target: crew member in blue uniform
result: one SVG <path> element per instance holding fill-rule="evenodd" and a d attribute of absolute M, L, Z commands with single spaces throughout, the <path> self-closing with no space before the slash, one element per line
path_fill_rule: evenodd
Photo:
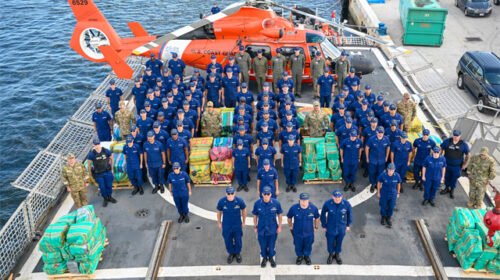
<path fill-rule="evenodd" d="M 424 129 L 422 134 L 424 135 L 420 138 L 417 138 L 413 143 L 413 153 L 414 157 L 413 164 L 413 172 L 415 183 L 412 188 L 415 189 L 418 187 L 422 192 L 423 186 L 421 175 L 423 164 L 426 159 L 431 153 L 432 149 L 436 146 L 436 143 L 429 137 L 430 133 L 429 129 Z"/>
<path fill-rule="evenodd" d="M 295 136 L 295 143 L 297 143 L 300 147 L 300 135 L 298 131 L 294 129 L 294 127 L 292 123 L 290 122 L 286 124 L 286 129 L 281 131 L 279 135 L 280 145 L 280 149 L 286 144 L 288 140 L 290 135 L 291 135 Z"/>
<path fill-rule="evenodd" d="M 147 134 L 147 141 L 144 145 L 143 149 L 144 153 L 144 162 L 146 163 L 149 175 L 153 182 L 154 187 L 152 193 L 155 194 L 160 190 L 161 193 L 164 193 L 165 189 L 164 188 L 165 180 L 164 174 L 166 167 L 166 163 L 165 146 L 155 139 L 155 135 L 153 131 L 149 131 Z"/>
<path fill-rule="evenodd" d="M 400 136 L 402 132 L 403 131 L 398 128 L 399 127 L 398 123 L 396 120 L 392 120 L 390 127 L 385 129 L 385 136 L 387 136 L 388 137 L 391 144 L 400 141 Z"/>
<path fill-rule="evenodd" d="M 128 135 L 126 139 L 126 144 L 123 148 L 122 154 L 124 154 L 126 162 L 126 169 L 128 178 L 134 189 L 131 195 L 135 195 L 139 192 L 142 196 L 144 192 L 143 187 L 143 182 L 142 178 L 143 176 L 142 172 L 143 162 L 143 156 L 142 149 L 139 145 L 134 143 L 134 138 L 132 135 Z"/>
<path fill-rule="evenodd" d="M 286 144 L 281 147 L 281 154 L 283 155 L 281 159 L 281 165 L 284 171 L 287 186 L 286 193 L 293 189 L 293 192 L 297 192 L 296 184 L 299 173 L 299 169 L 302 164 L 301 148 L 295 141 L 295 135 L 290 135 Z"/>
<path fill-rule="evenodd" d="M 263 138 L 260 143 L 262 144 L 257 148 L 255 152 L 255 156 L 257 157 L 257 169 L 259 169 L 263 168 L 263 163 L 265 159 L 269 160 L 271 167 L 275 167 L 276 154 L 277 154 L 276 150 L 272 145 L 268 145 L 273 142 L 271 141 L 267 138 Z"/>
<path fill-rule="evenodd" d="M 398 125 L 398 128 L 402 130 L 403 124 L 404 124 L 404 120 L 402 116 L 396 111 L 397 107 L 395 104 L 390 104 L 389 108 L 389 112 L 390 113 L 386 114 L 382 117 L 383 125 L 385 128 L 389 128 L 391 124 L 392 124 L 394 120 L 397 121 Z"/>
<path fill-rule="evenodd" d="M 272 198 L 276 198 L 279 194 L 278 175 L 276 169 L 270 166 L 270 161 L 266 159 L 263 163 L 263 168 L 258 170 L 257 179 L 257 197 L 262 197 L 263 189 L 266 187 L 270 187 L 272 192 Z"/>
<path fill-rule="evenodd" d="M 207 67 L 206 71 L 209 76 L 212 73 L 220 75 L 222 75 L 223 69 L 222 65 L 216 61 L 217 57 L 216 55 L 211 55 L 211 63 L 207 65 Z M 216 70 L 215 71 L 215 72 L 212 71 Z M 213 68 L 214 67 L 216 68 Z M 213 69 L 215 70 L 212 70 Z"/>
<path fill-rule="evenodd" d="M 361 135 L 361 139 L 363 143 L 363 144 L 362 167 L 364 168 L 363 177 L 368 177 L 369 172 L 368 165 L 366 161 L 366 157 L 365 148 L 369 139 L 373 136 L 377 135 L 376 134 L 377 127 L 378 123 L 378 119 L 375 117 L 370 120 L 370 126 L 364 129 Z"/>
<path fill-rule="evenodd" d="M 261 145 L 262 147 L 263 140 L 266 139 L 271 146 L 273 146 L 275 137 L 275 133 L 273 131 L 269 130 L 269 126 L 268 122 L 264 122 L 260 124 L 260 129 L 261 129 L 257 134 L 257 139 L 260 147 Z"/>
<path fill-rule="evenodd" d="M 382 116 L 381 112 L 382 113 L 384 109 L 384 96 L 381 94 L 379 94 L 376 99 L 376 103 L 372 105 L 371 109 L 374 111 L 376 117 L 380 119 Z"/>
<path fill-rule="evenodd" d="M 171 106 L 169 102 L 167 97 L 164 97 L 162 100 L 162 107 L 158 110 L 158 114 L 161 112 L 163 112 L 165 119 L 169 124 L 174 118 L 177 112 L 177 107 Z"/>
<path fill-rule="evenodd" d="M 211 73 L 210 75 L 209 73 L 209 78 L 205 86 L 205 89 L 204 94 L 206 97 L 205 99 L 208 101 L 212 101 L 214 105 L 215 109 L 221 107 L 220 101 L 222 100 L 221 91 L 222 86 L 221 85 L 220 81 L 216 80 L 216 78 L 215 74 Z"/>
<path fill-rule="evenodd" d="M 443 141 L 441 145 L 442 153 L 446 161 L 446 165 L 445 188 L 439 194 L 445 194 L 449 193 L 450 198 L 454 199 L 454 191 L 456 187 L 458 179 L 461 175 L 461 172 L 467 168 L 470 150 L 468 144 L 461 139 L 461 131 L 457 130 L 453 130 L 453 136 Z"/>
<path fill-rule="evenodd" d="M 232 151 L 233 162 L 234 170 L 234 174 L 238 182 L 238 186 L 237 191 L 241 191 L 243 188 L 248 193 L 248 187 L 247 185 L 249 173 L 251 166 L 251 154 L 249 149 L 244 147 L 242 139 L 238 139 L 236 144 L 237 148 Z"/>
<path fill-rule="evenodd" d="M 211 13 L 214 14 L 218 13 L 222 10 L 218 7 L 217 3 L 214 3 L 211 9 Z"/>
<path fill-rule="evenodd" d="M 110 114 L 106 111 L 103 110 L 103 106 L 101 102 L 98 102 L 95 107 L 96 107 L 96 111 L 94 112 L 92 116 L 92 120 L 94 124 L 94 128 L 100 141 L 111 141 L 112 137 L 111 138 L 113 123 L 112 118 Z"/>
<path fill-rule="evenodd" d="M 238 78 L 239 80 L 240 73 L 241 71 L 239 65 L 235 63 L 235 59 L 234 56 L 229 56 L 228 62 L 229 63 L 225 65 L 224 69 L 224 73 L 226 73 L 229 68 L 231 68 L 234 76 Z"/>
<path fill-rule="evenodd" d="M 148 89 L 150 88 L 154 88 L 154 87 L 156 83 L 156 77 L 153 73 L 151 68 L 146 68 L 145 71 L 143 78 L 142 76 L 143 83 Z"/>
<path fill-rule="evenodd" d="M 179 137 L 177 129 L 172 129 L 170 135 L 172 137 L 167 140 L 167 158 L 170 165 L 174 162 L 178 162 L 183 172 L 186 170 L 188 161 L 188 149 L 189 145 L 185 140 Z"/>
<path fill-rule="evenodd" d="M 151 68 L 154 75 L 158 77 L 162 76 L 161 75 L 161 71 L 163 66 L 163 62 L 160 60 L 156 59 L 154 54 L 152 52 L 150 55 L 150 60 L 148 60 L 145 64 L 146 67 Z"/>
<path fill-rule="evenodd" d="M 301 193 L 299 197 L 299 203 L 292 205 L 287 214 L 289 227 L 293 237 L 296 256 L 297 256 L 296 263 L 299 266 L 304 260 L 307 265 L 311 264 L 310 256 L 312 251 L 312 246 L 314 242 L 314 233 L 319 227 L 320 215 L 317 207 L 309 201 L 309 193 Z"/>
<path fill-rule="evenodd" d="M 181 121 L 177 121 L 177 129 L 179 138 L 184 140 L 188 145 L 188 150 L 189 148 L 190 141 L 192 137 L 191 131 L 184 129 L 184 126 L 182 122 Z"/>
<path fill-rule="evenodd" d="M 156 110 L 152 108 L 151 103 L 149 101 L 145 101 L 144 107 L 146 112 L 147 117 L 153 120 L 156 120 L 157 116 L 157 112 Z"/>
<path fill-rule="evenodd" d="M 174 52 L 172 52 L 171 55 L 172 55 L 172 59 L 168 61 L 168 67 L 171 71 L 172 75 L 178 75 L 180 78 L 180 80 L 181 82 L 184 75 L 184 71 L 186 66 L 182 59 L 178 58 L 178 54 Z"/>
<path fill-rule="evenodd" d="M 353 122 L 352 118 L 348 117 L 346 117 L 345 120 L 345 125 L 341 127 L 335 132 L 336 136 L 336 139 L 337 143 L 341 144 L 345 139 L 349 139 L 350 132 L 354 130 L 354 131 L 358 131 L 358 127 L 354 125 L 353 126 Z"/>
<path fill-rule="evenodd" d="M 111 87 L 107 90 L 105 94 L 107 98 L 107 100 L 112 112 L 112 116 L 114 116 L 115 112 L 119 110 L 119 103 L 122 99 L 123 93 L 121 89 L 116 86 L 116 83 L 114 79 L 111 79 L 109 83 Z"/>
<path fill-rule="evenodd" d="M 181 170 L 181 166 L 179 162 L 174 162 L 172 166 L 173 170 L 168 176 L 167 182 L 169 186 L 169 190 L 172 194 L 174 202 L 179 214 L 178 222 L 180 223 L 184 222 L 189 224 L 189 207 L 188 209 L 189 198 L 192 194 L 190 181 L 190 177 L 186 172 Z"/>
<path fill-rule="evenodd" d="M 234 148 L 236 148 L 236 144 L 238 140 L 242 140 L 243 144 L 244 147 L 250 150 L 250 151 L 253 155 L 253 148 L 252 141 L 253 143 L 252 137 L 251 135 L 246 133 L 246 130 L 244 126 L 240 126 L 238 129 L 238 134 L 236 134 L 233 138 L 233 143 Z"/>
<path fill-rule="evenodd" d="M 379 202 L 381 218 L 381 224 L 391 228 L 392 224 L 391 218 L 393 214 L 393 211 L 396 205 L 396 201 L 399 196 L 400 192 L 401 184 L 401 179 L 399 174 L 395 170 L 395 166 L 392 162 L 388 166 L 387 171 L 385 171 L 378 177 L 377 190 L 377 196 L 380 198 Z"/>
<path fill-rule="evenodd" d="M 322 107 L 329 108 L 331 103 L 331 100 L 334 95 L 336 82 L 335 81 L 333 77 L 329 74 L 328 69 L 327 67 L 324 72 L 324 75 L 320 76 L 317 81 L 317 95 L 320 99 L 320 106 Z"/>
<path fill-rule="evenodd" d="M 242 247 L 242 242 L 243 228 L 245 227 L 247 211 L 245 202 L 242 198 L 235 196 L 235 189 L 231 186 L 226 188 L 226 196 L 220 199 L 217 204 L 217 221 L 219 230 L 221 230 L 225 245 L 228 254 L 227 263 L 231 264 L 235 258 L 237 263 L 241 263 L 242 261 L 241 253 Z"/>
<path fill-rule="evenodd" d="M 288 85 L 288 89 L 293 93 L 294 86 L 294 82 L 289 75 L 287 71 L 284 71 L 282 74 L 282 78 L 278 81 L 277 86 L 278 89 L 281 93 L 284 84 Z M 277 92 L 274 94 L 279 94 L 279 92 Z"/>
<path fill-rule="evenodd" d="M 362 141 L 358 138 L 358 134 L 357 130 L 351 130 L 349 134 L 349 138 L 342 141 L 340 145 L 340 158 L 342 165 L 343 176 L 345 181 L 344 191 L 350 189 L 355 193 L 355 188 L 354 184 L 356 181 L 356 176 L 360 159 L 362 152 L 363 146 Z"/>
<path fill-rule="evenodd" d="M 114 203 L 118 202 L 112 196 L 112 185 L 114 178 L 112 171 L 113 162 L 113 158 L 111 152 L 107 149 L 102 147 L 99 139 L 94 139 L 93 142 L 94 147 L 93 148 L 88 155 L 87 159 L 88 163 L 88 169 L 91 170 L 96 182 L 97 182 L 101 195 L 103 198 L 103 207 L 107 206 L 108 202 Z"/>
<path fill-rule="evenodd" d="M 406 176 L 410 163 L 411 158 L 410 156 L 412 152 L 412 145 L 408 140 L 408 136 L 406 132 L 402 132 L 400 140 L 395 142 L 391 144 L 391 162 L 393 162 L 395 166 L 396 173 L 400 175 L 401 179 L 401 183 L 400 192 L 403 193 L 403 185 L 406 181 Z"/>
<path fill-rule="evenodd" d="M 134 97 L 135 101 L 135 105 L 137 113 L 138 115 L 140 112 L 140 110 L 144 108 L 144 102 L 146 99 L 147 87 L 142 84 L 141 83 L 141 79 L 137 76 L 134 81 L 135 83 L 134 87 L 132 88 L 131 92 Z"/>
<path fill-rule="evenodd" d="M 147 132 L 151 130 L 154 122 L 151 118 L 147 117 L 147 113 L 145 109 L 141 109 L 140 113 L 140 117 L 137 121 L 136 124 L 139 129 L 141 134 L 143 138 L 146 138 L 147 136 Z"/>
<path fill-rule="evenodd" d="M 271 101 L 275 101 L 275 98 L 277 93 L 273 93 L 270 89 L 270 83 L 266 82 L 264 82 L 263 85 L 263 91 L 257 95 L 257 101 L 265 101 L 264 97 L 266 94 L 269 98 L 270 105 L 272 108 L 270 100 Z"/>
<path fill-rule="evenodd" d="M 176 128 L 176 124 L 180 121 L 183 125 L 185 130 L 187 130 L 191 132 L 191 135 L 194 135 L 195 129 L 195 124 L 188 118 L 186 118 L 185 113 L 186 112 L 182 109 L 178 109 L 177 112 L 177 116 L 176 121 L 178 121 L 172 123 L 172 128 Z"/>
<path fill-rule="evenodd" d="M 160 142 L 163 146 L 164 147 L 166 147 L 166 144 L 169 137 L 168 133 L 164 130 L 163 130 L 159 121 L 155 121 L 153 124 L 153 130 L 155 138 L 155 140 Z"/>
<path fill-rule="evenodd" d="M 168 68 L 163 68 L 163 74 L 162 78 L 163 82 L 163 86 L 164 86 L 167 92 L 167 93 L 171 91 L 172 86 L 174 83 L 174 77 L 171 73 L 170 69 L 167 67 Z"/>
<path fill-rule="evenodd" d="M 432 148 L 432 154 L 425 159 L 422 170 L 422 179 L 424 183 L 424 199 L 421 205 L 431 204 L 434 208 L 435 204 L 434 200 L 436 193 L 439 188 L 441 183 L 444 183 L 445 179 L 446 169 L 446 159 L 442 156 L 440 156 L 441 149 L 438 145 Z"/>
<path fill-rule="evenodd" d="M 327 248 L 329 255 L 327 260 L 327 264 L 332 264 L 333 260 L 336 259 L 337 264 L 342 264 L 342 260 L 340 256 L 342 249 L 342 242 L 347 231 L 350 231 L 350 227 L 352 223 L 352 208 L 350 203 L 345 199 L 343 199 L 342 194 L 339 190 L 332 191 L 332 199 L 325 202 L 321 211 L 321 222 L 322 228 L 326 230 Z"/>
<path fill-rule="evenodd" d="M 283 210 L 279 201 L 271 197 L 271 188 L 267 186 L 263 188 L 263 196 L 255 202 L 252 213 L 254 222 L 254 230 L 257 235 L 261 251 L 262 260 L 261 265 L 262 268 L 266 267 L 268 260 L 272 268 L 276 267 L 276 263 L 274 259 L 275 253 L 275 246 L 278 234 L 282 232 L 282 214 Z"/>
<path fill-rule="evenodd" d="M 353 67 L 351 67 L 349 71 L 348 76 L 344 79 L 344 83 L 342 83 L 350 88 L 351 88 L 353 83 L 356 82 L 358 85 L 360 82 L 359 76 L 355 75 L 356 69 Z"/>
<path fill-rule="evenodd" d="M 371 185 L 370 192 L 374 192 L 376 187 L 377 181 L 378 176 L 384 171 L 385 165 L 389 158 L 390 146 L 390 142 L 387 136 L 384 136 L 384 128 L 379 126 L 377 129 L 377 134 L 369 139 L 365 148 L 365 152 L 369 170 L 369 180 Z"/>
<path fill-rule="evenodd" d="M 232 68 L 228 68 L 226 73 L 226 77 L 222 78 L 222 92 L 221 96 L 222 98 L 222 102 L 221 102 L 225 107 L 229 107 L 231 108 L 235 107 L 236 103 L 236 97 L 239 91 L 240 91 L 240 87 L 238 79 L 236 76 L 233 76 Z"/>
<path fill-rule="evenodd" d="M 368 102 L 371 107 L 376 101 L 376 97 L 374 93 L 372 93 L 372 89 L 370 85 L 365 85 L 365 90 L 364 94 L 365 98 Z"/>

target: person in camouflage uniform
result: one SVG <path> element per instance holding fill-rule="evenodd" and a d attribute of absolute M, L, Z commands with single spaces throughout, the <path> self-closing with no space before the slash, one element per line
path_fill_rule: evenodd
<path fill-rule="evenodd" d="M 493 158 L 488 154 L 489 152 L 487 147 L 482 147 L 480 154 L 477 154 L 471 157 L 467 172 L 470 184 L 469 200 L 467 204 L 468 208 L 481 208 L 485 193 L 487 188 L 488 182 L 496 177 L 495 162 Z"/>
<path fill-rule="evenodd" d="M 130 134 L 130 129 L 132 125 L 135 125 L 136 121 L 134 114 L 130 111 L 126 109 L 126 106 L 124 101 L 120 101 L 119 106 L 120 110 L 115 113 L 115 121 L 118 125 L 120 130 L 120 132 L 122 139 L 123 139 L 127 138 L 125 137 Z"/>
<path fill-rule="evenodd" d="M 416 116 L 416 103 L 412 100 L 411 99 L 410 94 L 406 92 L 403 96 L 403 100 L 400 101 L 397 105 L 397 112 L 402 115 L 403 119 L 404 119 L 403 130 L 406 132 L 408 132 L 414 119 Z"/>
<path fill-rule="evenodd" d="M 245 82 L 245 83 L 249 84 L 249 73 L 252 64 L 250 55 L 246 52 L 244 46 L 239 46 L 239 52 L 235 54 L 235 59 L 240 68 L 240 81 L 241 83 Z"/>
<path fill-rule="evenodd" d="M 295 48 L 294 51 L 295 53 L 289 59 L 290 63 L 290 67 L 292 74 L 292 79 L 294 82 L 294 90 L 293 92 L 296 97 L 301 97 L 302 79 L 304 73 L 305 63 L 305 58 L 304 54 L 301 53 L 299 48 Z"/>
<path fill-rule="evenodd" d="M 328 115 L 324 114 L 320 109 L 320 105 L 318 101 L 314 101 L 313 104 L 314 107 L 313 112 L 306 116 L 303 124 L 304 128 L 309 131 L 309 136 L 314 137 L 323 137 L 326 130 L 329 126 L 329 120 Z"/>
<path fill-rule="evenodd" d="M 351 68 L 350 66 L 350 62 L 347 58 L 347 53 L 346 51 L 342 51 L 340 58 L 338 58 L 335 62 L 335 73 L 338 77 L 337 80 L 339 87 L 337 88 L 342 89 L 343 87 L 345 78 L 347 77 L 349 69 Z"/>
<path fill-rule="evenodd" d="M 311 75 L 313 78 L 313 89 L 317 89 L 317 81 L 320 76 L 324 74 L 326 64 L 325 59 L 321 56 L 321 52 L 317 50 L 315 58 L 312 60 L 311 65 Z"/>
<path fill-rule="evenodd" d="M 272 58 L 272 65 L 273 85 L 274 93 L 279 93 L 280 91 L 277 86 L 278 82 L 281 78 L 282 73 L 286 70 L 286 66 L 287 62 L 286 57 L 284 57 L 281 53 L 281 49 L 277 47 L 276 51 L 277 55 Z"/>
<path fill-rule="evenodd" d="M 87 197 L 87 189 L 89 177 L 87 172 L 83 164 L 77 161 L 74 154 L 70 153 L 67 156 L 67 165 L 64 166 L 62 170 L 62 175 L 63 183 L 66 187 L 67 191 L 70 192 L 72 198 L 77 209 L 88 204 Z"/>
<path fill-rule="evenodd" d="M 221 131 L 221 125 L 222 121 L 221 118 L 220 113 L 219 113 L 213 109 L 213 102 L 208 100 L 207 105 L 207 110 L 202 116 L 201 124 L 202 128 L 202 136 L 205 137 L 220 137 Z"/>
<path fill-rule="evenodd" d="M 261 49 L 257 50 L 257 57 L 254 58 L 252 66 L 254 71 L 258 89 L 258 91 L 260 94 L 263 90 L 263 85 L 266 80 L 267 71 L 268 69 L 268 62 L 267 58 L 263 56 L 263 52 Z"/>

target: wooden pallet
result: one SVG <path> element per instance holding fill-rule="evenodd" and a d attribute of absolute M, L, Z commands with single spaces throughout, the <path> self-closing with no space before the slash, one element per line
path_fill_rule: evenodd
<path fill-rule="evenodd" d="M 343 180 L 339 180 L 335 181 L 336 180 L 322 179 L 313 179 L 309 180 L 304 180 L 304 184 L 308 185 L 313 184 L 342 184 L 343 182 Z"/>
<path fill-rule="evenodd" d="M 495 272 L 489 271 L 485 269 L 478 270 L 473 268 L 471 268 L 463 270 L 465 274 L 472 276 L 474 274 L 485 275 L 492 274 L 496 274 L 494 273 Z"/>
<path fill-rule="evenodd" d="M 219 181 L 216 183 L 215 183 L 212 181 L 208 182 L 204 182 L 196 184 L 193 185 L 196 187 L 227 187 L 232 185 L 232 181 Z"/>
<path fill-rule="evenodd" d="M 129 181 L 124 181 L 126 182 L 113 182 L 112 187 L 113 190 L 126 189 L 132 189 L 134 188 Z"/>

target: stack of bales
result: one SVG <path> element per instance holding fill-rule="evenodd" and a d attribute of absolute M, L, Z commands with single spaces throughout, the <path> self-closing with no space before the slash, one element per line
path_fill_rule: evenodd
<path fill-rule="evenodd" d="M 234 108 L 220 108 L 221 117 L 222 123 L 222 128 L 221 135 L 224 136 L 232 136 L 233 121 L 234 113 Z"/>
<path fill-rule="evenodd" d="M 209 182 L 211 180 L 210 167 L 210 150 L 213 144 L 213 137 L 203 137 L 201 138 L 195 138 L 191 139 L 191 152 L 189 157 L 190 171 L 190 177 L 193 181 L 196 184 Z"/>
<path fill-rule="evenodd" d="M 339 155 L 339 151 L 334 132 L 327 132 L 325 136 L 326 148 L 326 154 L 328 162 L 328 169 L 330 173 L 330 178 L 335 181 L 337 181 L 341 180 L 342 176 L 342 171 L 340 167 Z"/>
<path fill-rule="evenodd" d="M 215 138 L 213 147 L 210 151 L 211 165 L 211 173 L 212 171 L 211 179 L 213 183 L 222 182 L 227 182 L 232 180 L 233 173 L 232 152 L 232 142 L 233 142 L 231 137 L 226 137 L 224 138 Z"/>
<path fill-rule="evenodd" d="M 327 169 L 325 147 L 325 138 L 319 138 L 305 137 L 302 142 L 302 154 L 304 174 L 303 175 L 303 180 L 312 180 L 326 177 L 327 179 L 329 176 L 329 172 Z"/>
<path fill-rule="evenodd" d="M 42 257 L 44 264 L 43 269 L 48 275 L 61 274 L 68 272 L 68 262 L 76 262 L 80 273 L 85 274 L 92 274 L 94 273 L 101 258 L 104 248 L 106 240 L 106 230 L 99 218 L 96 217 L 93 206 L 89 205 L 81 208 L 62 217 L 55 223 L 50 225 L 45 232 L 40 242 L 39 247 L 43 254 Z"/>
<path fill-rule="evenodd" d="M 488 230 L 484 224 L 483 220 L 486 213 L 485 209 L 472 210 L 467 208 L 455 208 L 449 222 L 447 229 L 448 248 L 450 252 L 454 252 L 463 270 L 472 269 L 491 272 L 496 274 L 500 274 L 500 232 L 496 233 L 493 238 L 493 246 L 491 247 L 487 244 L 486 239 Z"/>
<path fill-rule="evenodd" d="M 125 183 L 129 181 L 128 176 L 126 170 L 126 162 L 125 157 L 123 153 L 123 149 L 126 144 L 124 140 L 119 142 L 112 142 L 110 146 L 110 149 L 112 153 L 113 161 L 113 167 L 114 182 L 117 183 Z"/>

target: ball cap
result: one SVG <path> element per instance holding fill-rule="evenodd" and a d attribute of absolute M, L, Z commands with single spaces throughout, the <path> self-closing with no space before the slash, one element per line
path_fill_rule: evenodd
<path fill-rule="evenodd" d="M 270 165 L 270 163 L 269 159 L 266 159 L 263 161 L 263 165 Z"/>
<path fill-rule="evenodd" d="M 320 106 L 320 105 L 319 101 L 315 101 L 313 102 L 313 106 L 317 107 L 315 106 Z"/>
<path fill-rule="evenodd" d="M 147 137 L 154 137 L 155 135 L 153 131 L 149 131 L 147 134 Z"/>
<path fill-rule="evenodd" d="M 96 139 L 93 139 L 93 145 L 99 145 L 100 144 L 100 140 L 98 138 L 94 138 Z"/>
<path fill-rule="evenodd" d="M 171 131 L 171 135 L 177 135 L 178 133 L 177 129 L 172 129 Z"/>
<path fill-rule="evenodd" d="M 233 69 L 231 68 L 227 68 L 226 73 L 232 73 L 233 71 Z"/>
<path fill-rule="evenodd" d="M 75 155 L 72 153 L 68 153 L 67 156 L 68 159 L 73 158 L 75 158 Z"/>
<path fill-rule="evenodd" d="M 130 143 L 133 142 L 134 139 L 133 138 L 131 135 L 128 135 L 126 139 L 126 143 Z"/>
<path fill-rule="evenodd" d="M 433 146 L 433 150 L 432 148 L 433 152 L 437 152 L 436 153 L 441 151 L 441 148 L 439 146 L 435 146 L 434 148 Z"/>
<path fill-rule="evenodd" d="M 351 67 L 350 70 L 351 73 L 355 73 L 355 71 L 356 71 L 354 67 Z"/>
<path fill-rule="evenodd" d="M 391 104 L 389 107 L 390 110 L 396 110 L 396 108 L 397 108 L 395 104 Z"/>
<path fill-rule="evenodd" d="M 176 169 L 176 168 L 180 168 L 180 166 L 179 162 L 174 162 L 173 164 L 173 168 Z"/>
<path fill-rule="evenodd" d="M 377 101 L 383 101 L 384 100 L 384 96 L 383 95 L 379 95 L 378 97 L 377 95 Z"/>
<path fill-rule="evenodd" d="M 160 127 L 160 123 L 157 121 L 156 120 L 153 124 L 153 128 L 159 128 Z"/>
<path fill-rule="evenodd" d="M 267 82 L 264 82 L 263 87 L 268 87 L 271 85 Z"/>
<path fill-rule="evenodd" d="M 95 106 L 96 109 L 101 109 L 103 106 L 101 102 L 97 102 Z"/>
<path fill-rule="evenodd" d="M 242 139 L 238 139 L 237 141 L 237 145 L 243 145 L 243 140 Z"/>
<path fill-rule="evenodd" d="M 109 82 L 110 85 L 115 85 L 116 83 L 117 82 L 113 79 L 112 78 Z"/>
<path fill-rule="evenodd" d="M 239 48 L 240 51 L 242 51 L 246 48 L 244 46 L 240 45 Z"/>
<path fill-rule="evenodd" d="M 337 197 L 342 197 L 342 193 L 338 190 L 334 190 L 332 193 L 332 196 L 336 197 L 339 198 Z"/>
<path fill-rule="evenodd" d="M 390 170 L 395 170 L 395 167 L 394 163 L 389 163 L 388 167 L 386 168 Z"/>
<path fill-rule="evenodd" d="M 211 55 L 210 58 L 212 59 L 216 59 L 216 55 Z"/>
<path fill-rule="evenodd" d="M 430 133 L 429 129 L 424 129 L 423 131 L 423 135 L 430 135 Z"/>
<path fill-rule="evenodd" d="M 453 136 L 460 136 L 461 135 L 461 131 L 459 130 L 453 130 Z"/>
<path fill-rule="evenodd" d="M 378 118 L 374 117 L 370 122 L 371 123 L 378 123 Z"/>
<path fill-rule="evenodd" d="M 406 132 L 402 132 L 401 135 L 402 138 L 407 139 L 408 137 L 407 133 Z"/>
<path fill-rule="evenodd" d="M 207 103 L 207 107 L 213 107 L 214 105 L 212 101 L 208 101 Z"/>
<path fill-rule="evenodd" d="M 345 123 L 352 123 L 353 122 L 352 118 L 348 117 L 345 119 Z"/>
<path fill-rule="evenodd" d="M 295 135 L 289 135 L 288 138 L 289 141 L 295 141 Z"/>
<path fill-rule="evenodd" d="M 291 122 L 287 122 L 286 127 L 293 127 L 293 123 Z"/>
<path fill-rule="evenodd" d="M 264 187 L 262 191 L 264 195 L 265 194 L 271 194 L 271 188 L 267 186 L 265 187 Z"/>
<path fill-rule="evenodd" d="M 241 85 L 242 88 L 247 88 L 248 87 L 247 83 L 243 82 Z"/>
<path fill-rule="evenodd" d="M 365 85 L 365 89 L 368 89 L 366 90 L 371 89 L 371 86 L 369 85 Z"/>
<path fill-rule="evenodd" d="M 308 193 L 302 193 L 299 195 L 299 199 L 302 200 L 308 200 L 310 197 Z"/>
<path fill-rule="evenodd" d="M 357 137 L 358 135 L 357 131 L 355 130 L 351 130 L 350 132 L 350 136 L 353 137 Z"/>
<path fill-rule="evenodd" d="M 379 126 L 376 131 L 378 133 L 384 133 L 385 132 L 383 127 Z"/>
<path fill-rule="evenodd" d="M 338 107 L 338 109 L 345 109 L 345 105 L 344 104 L 340 104 Z"/>
<path fill-rule="evenodd" d="M 262 141 L 263 146 L 264 145 L 268 145 L 269 143 L 269 142 L 268 138 L 264 138 Z M 240 141 L 239 139 L 238 141 Z"/>
<path fill-rule="evenodd" d="M 235 193 L 235 191 L 234 187 L 230 186 L 226 188 L 226 193 L 231 194 Z"/>
<path fill-rule="evenodd" d="M 345 84 L 342 88 L 343 91 L 349 91 L 349 87 L 346 85 Z"/>

